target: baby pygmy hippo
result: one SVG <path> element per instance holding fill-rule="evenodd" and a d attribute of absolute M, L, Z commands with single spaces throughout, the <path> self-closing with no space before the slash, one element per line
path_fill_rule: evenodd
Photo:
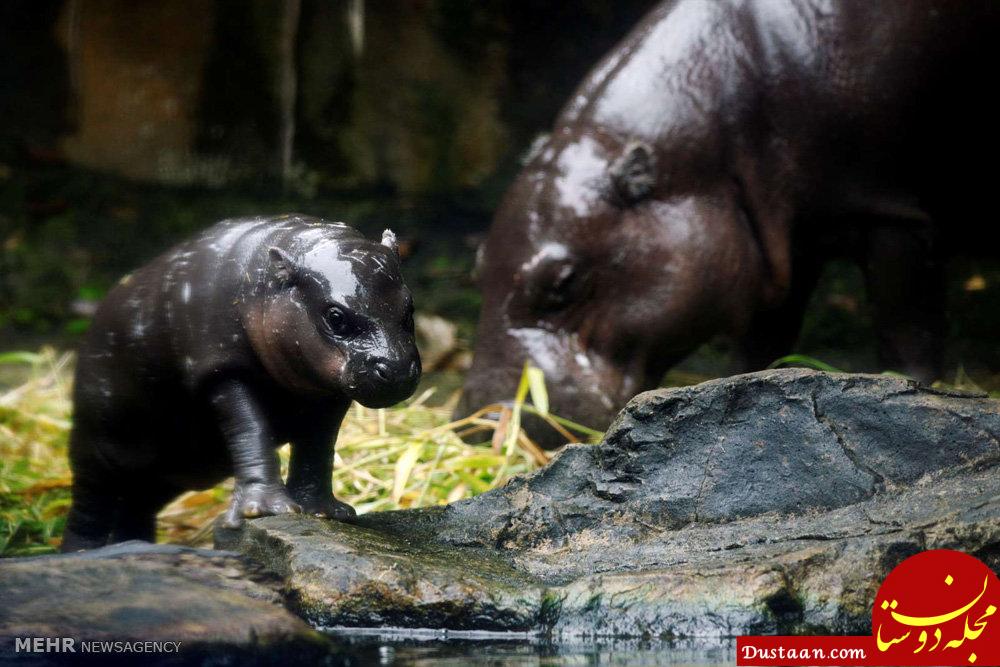
<path fill-rule="evenodd" d="M 395 236 L 387 229 L 380 243 L 370 242 L 349 226 L 300 215 L 225 220 L 152 261 L 119 283 L 100 306 L 79 355 L 74 394 L 74 424 L 69 452 L 73 473 L 73 498 L 62 549 L 72 551 L 130 539 L 155 540 L 155 515 L 169 501 L 186 490 L 209 487 L 235 474 L 235 490 L 225 523 L 235 527 L 246 517 L 300 511 L 337 519 L 354 517 L 354 509 L 332 497 L 333 442 L 352 399 L 368 407 L 386 407 L 409 397 L 415 388 L 422 370 L 414 339 L 412 296 L 402 281 Z M 275 448 L 288 441 L 292 448 L 287 486 L 282 483 Z"/>

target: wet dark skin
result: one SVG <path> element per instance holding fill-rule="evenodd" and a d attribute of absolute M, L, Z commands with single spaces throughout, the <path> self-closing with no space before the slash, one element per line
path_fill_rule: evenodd
<path fill-rule="evenodd" d="M 879 344 L 879 366 L 929 381 L 940 375 L 945 324 L 942 267 L 949 252 L 996 252 L 995 169 L 988 167 L 998 147 L 996 121 L 985 98 L 995 79 L 995 34 L 1000 25 L 1000 2 L 934 0 L 766 0 L 683 0 L 661 3 L 586 78 L 557 119 L 553 132 L 536 143 L 502 202 L 477 262 L 483 297 L 474 361 L 457 414 L 512 397 L 526 358 L 545 371 L 552 411 L 591 427 L 604 428 L 629 398 L 657 385 L 666 370 L 716 334 L 736 339 L 742 370 L 760 369 L 790 351 L 799 330 L 804 309 L 825 260 L 850 257 L 865 270 Z M 563 443 L 554 431 L 529 420 L 530 434 L 547 447 Z"/>
<path fill-rule="evenodd" d="M 246 517 L 301 511 L 334 519 L 350 519 L 355 510 L 332 496 L 333 442 L 352 399 L 368 407 L 387 407 L 412 395 L 420 376 L 420 362 L 414 339 L 412 298 L 401 277 L 395 238 L 388 230 L 380 243 L 368 241 L 349 226 L 300 215 L 223 221 L 149 263 L 120 282 L 100 306 L 78 356 L 70 455 L 74 475 L 73 501 L 64 536 L 63 551 L 86 549 L 129 539 L 155 540 L 155 514 L 184 490 L 207 488 L 234 474 L 235 488 L 225 524 L 236 527 Z M 282 484 L 276 447 L 290 441 L 291 457 L 287 484 Z"/>

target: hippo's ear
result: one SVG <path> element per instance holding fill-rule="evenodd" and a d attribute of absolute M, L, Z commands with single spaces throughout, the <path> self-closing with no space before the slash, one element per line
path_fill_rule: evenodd
<path fill-rule="evenodd" d="M 382 235 L 381 244 L 391 250 L 399 258 L 399 249 L 396 235 L 391 229 L 385 229 Z"/>
<path fill-rule="evenodd" d="M 271 272 L 280 284 L 285 285 L 292 283 L 297 273 L 297 265 L 290 255 L 282 249 L 275 247 L 270 247 L 268 251 Z"/>
<path fill-rule="evenodd" d="M 635 141 L 627 145 L 622 155 L 608 168 L 617 198 L 626 205 L 633 205 L 646 198 L 652 193 L 656 180 L 656 172 L 655 155 L 651 147 L 646 143 Z"/>

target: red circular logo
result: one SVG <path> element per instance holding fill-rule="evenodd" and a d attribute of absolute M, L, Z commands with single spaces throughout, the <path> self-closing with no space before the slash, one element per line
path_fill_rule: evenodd
<path fill-rule="evenodd" d="M 1000 665 L 1000 590 L 1000 581 L 990 568 L 973 556 L 953 550 L 930 550 L 909 557 L 892 570 L 882 584 L 875 599 L 872 614 L 872 629 L 877 648 L 886 657 L 898 658 L 900 665 Z"/>

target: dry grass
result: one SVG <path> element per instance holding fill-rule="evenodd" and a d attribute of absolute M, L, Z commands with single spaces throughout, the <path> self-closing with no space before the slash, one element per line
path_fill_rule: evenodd
<path fill-rule="evenodd" d="M 359 512 L 433 506 L 476 495 L 503 484 L 508 478 L 542 466 L 552 455 L 537 448 L 519 427 L 522 410 L 540 414 L 569 440 L 596 440 L 601 434 L 548 414 L 544 380 L 538 370 L 527 368 L 512 404 L 488 406 L 466 419 L 450 422 L 454 397 L 442 405 L 431 406 L 432 389 L 399 406 L 384 410 L 368 410 L 355 405 L 344 421 L 337 443 L 333 482 L 336 497 L 354 505 Z M 58 546 L 70 501 L 71 474 L 65 457 L 71 421 L 70 399 L 72 355 L 45 348 L 38 353 L 0 353 L 0 385 L 13 387 L 0 392 L 0 555 L 27 555 L 54 551 Z M 212 521 L 227 507 L 231 480 L 211 489 L 187 493 L 179 497 L 159 515 L 159 540 L 177 543 L 210 544 Z M 961 370 L 952 383 L 937 386 L 979 389 Z M 481 445 L 468 445 L 460 436 L 482 431 L 491 442 Z M 787 364 L 818 366 L 821 362 L 805 357 L 779 360 Z M 671 377 L 674 384 L 687 384 L 709 379 L 700 376 Z M 279 449 L 283 464 L 287 464 L 288 446 Z"/>
<path fill-rule="evenodd" d="M 492 405 L 465 419 L 450 422 L 454 397 L 442 405 L 429 406 L 432 389 L 399 406 L 379 411 L 354 406 L 345 420 L 338 439 L 333 477 L 335 495 L 361 512 L 431 506 L 473 496 L 503 484 L 510 477 L 542 466 L 551 456 L 534 445 L 519 427 L 521 410 L 539 412 L 570 439 L 596 439 L 600 434 L 545 413 L 545 387 L 539 372 L 527 369 L 517 396 L 510 406 Z M 70 400 L 72 355 L 44 348 L 41 352 L 0 355 L 0 367 L 21 377 L 15 387 L 0 394 L 0 555 L 24 555 L 52 551 L 58 546 L 70 500 L 71 477 L 66 458 L 71 408 Z M 194 544 L 210 543 L 212 521 L 225 509 L 231 487 L 231 479 L 215 488 L 183 494 L 159 515 L 160 541 Z M 489 444 L 469 445 L 460 436 L 479 431 L 491 436 Z M 283 465 L 287 464 L 288 446 L 279 450 Z M 535 405 L 525 403 L 529 395 Z"/>
<path fill-rule="evenodd" d="M 0 355 L 0 364 L 6 369 L 24 370 L 25 380 L 15 387 L 0 393 L 0 555 L 28 554 L 50 552 L 59 541 L 70 499 L 69 488 L 71 477 L 65 454 L 70 426 L 70 357 L 44 349 L 40 354 L 12 353 Z"/>

